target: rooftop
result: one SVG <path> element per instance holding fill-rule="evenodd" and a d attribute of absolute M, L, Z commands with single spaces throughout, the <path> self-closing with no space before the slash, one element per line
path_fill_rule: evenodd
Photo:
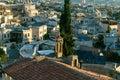
<path fill-rule="evenodd" d="M 110 20 L 109 23 L 109 25 L 117 25 L 117 21 L 113 20 Z"/>
<path fill-rule="evenodd" d="M 5 68 L 4 67 L 4 72 L 11 76 L 13 78 L 17 80 L 97 80 L 98 78 L 98 76 L 94 73 L 87 71 L 82 70 L 68 65 L 58 61 L 53 60 L 53 59 L 52 59 L 47 58 L 43 59 L 40 61 L 35 60 L 31 59 L 25 59 L 21 61 L 15 63 Z M 112 80 L 111 78 L 101 75 L 101 80 Z"/>
<path fill-rule="evenodd" d="M 54 50 L 43 50 L 41 51 L 37 51 L 39 54 L 44 55 L 48 55 L 52 53 L 56 53 L 55 52 Z"/>
<path fill-rule="evenodd" d="M 55 46 L 56 44 L 56 42 L 49 40 L 45 40 L 47 41 L 43 44 L 48 45 Z"/>
<path fill-rule="evenodd" d="M 19 27 L 12 28 L 14 29 L 12 30 L 17 31 L 28 30 L 28 28 L 26 27 L 21 27 L 23 26 Z"/>
<path fill-rule="evenodd" d="M 37 26 L 35 27 L 40 26 L 46 25 L 46 22 L 37 22 L 33 24 L 31 25 L 33 26 Z"/>
<path fill-rule="evenodd" d="M 117 25 L 117 21 L 113 20 L 109 20 L 108 22 L 108 20 L 105 20 L 101 22 L 103 23 L 111 25 Z"/>
<path fill-rule="evenodd" d="M 31 57 L 32 57 L 34 53 L 34 49 L 35 45 L 29 44 L 27 44 L 23 46 L 20 50 L 20 55 L 23 57 L 28 57 L 26 58 Z"/>
<path fill-rule="evenodd" d="M 91 40 L 89 36 L 88 38 L 88 36 L 83 34 L 80 34 L 76 36 L 78 40 L 82 41 L 82 40 L 86 41 L 90 41 Z"/>

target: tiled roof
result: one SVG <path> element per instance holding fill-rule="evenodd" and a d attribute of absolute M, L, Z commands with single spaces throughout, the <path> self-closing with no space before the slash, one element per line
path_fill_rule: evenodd
<path fill-rule="evenodd" d="M 109 25 L 117 25 L 117 22 L 114 20 L 110 20 L 109 23 Z"/>
<path fill-rule="evenodd" d="M 11 76 L 12 77 L 17 80 L 97 80 L 92 77 L 87 76 L 86 74 L 79 71 L 79 72 L 73 69 L 69 68 L 66 66 L 62 64 L 59 64 L 62 62 L 55 62 L 54 60 L 46 59 L 39 61 L 28 59 L 21 61 L 9 66 L 5 68 L 4 67 L 4 72 Z"/>
<path fill-rule="evenodd" d="M 117 22 L 114 20 L 111 20 L 107 21 L 102 21 L 102 23 L 105 23 L 111 25 L 117 25 Z"/>

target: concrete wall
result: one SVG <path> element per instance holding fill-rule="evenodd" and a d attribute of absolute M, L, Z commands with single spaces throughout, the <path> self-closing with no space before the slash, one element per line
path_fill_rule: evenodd
<path fill-rule="evenodd" d="M 27 29 L 29 30 L 23 30 L 23 42 L 25 43 L 26 42 L 30 42 L 31 44 L 32 40 L 32 29 Z"/>
<path fill-rule="evenodd" d="M 43 38 L 43 37 L 47 32 L 47 26 L 46 25 L 42 25 L 44 26 L 32 27 L 31 26 L 33 39 L 38 40 L 44 39 Z"/>

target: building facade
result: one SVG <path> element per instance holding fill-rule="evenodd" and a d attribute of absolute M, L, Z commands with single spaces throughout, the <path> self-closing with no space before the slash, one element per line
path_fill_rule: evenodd
<path fill-rule="evenodd" d="M 32 41 L 32 30 L 28 28 L 22 27 L 18 28 L 15 28 L 10 34 L 10 41 L 13 42 L 25 44 L 27 43 L 31 43 Z"/>
<path fill-rule="evenodd" d="M 11 29 L 1 29 L 0 32 L 0 40 L 1 42 L 5 42 L 8 41 L 9 43 L 10 37 L 10 32 L 13 30 Z"/>
<path fill-rule="evenodd" d="M 47 33 L 47 25 L 45 25 L 42 23 L 38 23 L 40 22 L 36 23 L 35 23 L 32 25 L 30 27 L 32 31 L 32 36 L 33 40 L 43 40 L 44 35 Z"/>
<path fill-rule="evenodd" d="M 30 16 L 34 16 L 38 15 L 38 11 L 39 10 L 35 9 L 35 5 L 28 3 L 30 4 L 25 4 L 24 7 L 26 15 Z"/>

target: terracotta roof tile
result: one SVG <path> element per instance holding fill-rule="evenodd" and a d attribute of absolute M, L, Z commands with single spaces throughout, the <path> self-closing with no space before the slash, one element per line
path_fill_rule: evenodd
<path fill-rule="evenodd" d="M 80 72 L 78 72 L 73 69 L 68 68 L 68 67 L 61 64 L 53 60 L 47 59 L 41 60 L 43 61 L 38 61 L 30 59 L 26 59 L 28 60 L 24 60 L 9 66 L 5 68 L 4 67 L 4 72 L 11 76 L 12 77 L 17 80 L 97 80 L 92 77 L 88 76 L 84 73 L 79 71 Z"/>

